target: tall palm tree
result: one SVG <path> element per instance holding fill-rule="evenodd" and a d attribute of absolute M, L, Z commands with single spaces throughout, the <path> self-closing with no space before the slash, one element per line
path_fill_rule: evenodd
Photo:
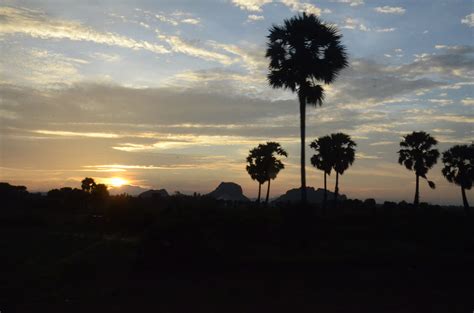
<path fill-rule="evenodd" d="M 330 175 L 334 164 L 332 149 L 332 141 L 330 136 L 324 136 L 319 138 L 310 143 L 310 147 L 317 152 L 311 157 L 311 164 L 318 169 L 324 171 L 324 188 L 323 211 L 323 215 L 325 212 L 327 201 L 327 175 Z"/>
<path fill-rule="evenodd" d="M 456 184 L 461 187 L 463 203 L 465 211 L 468 216 L 470 215 L 470 209 L 465 190 L 469 190 L 472 188 L 474 177 L 474 144 L 468 145 L 457 145 L 452 147 L 443 153 L 442 160 L 444 164 L 442 171 L 442 173 L 448 181 Z"/>
<path fill-rule="evenodd" d="M 331 135 L 332 148 L 333 168 L 336 173 L 336 178 L 334 200 L 336 205 L 339 194 L 339 175 L 343 175 L 344 172 L 352 165 L 355 160 L 355 150 L 356 144 L 349 135 L 342 133 L 336 133 Z"/>
<path fill-rule="evenodd" d="M 284 165 L 280 159 L 277 159 L 277 156 L 282 156 L 286 157 L 288 156 L 287 152 L 283 149 L 279 143 L 275 142 L 268 142 L 264 145 L 260 145 L 263 153 L 263 166 L 266 179 L 268 183 L 267 186 L 267 191 L 265 203 L 268 203 L 269 199 L 270 188 L 271 180 L 274 180 L 280 171 L 280 170 L 284 169 Z"/>
<path fill-rule="evenodd" d="M 332 83 L 338 75 L 340 71 L 348 65 L 346 50 L 341 43 L 342 36 L 334 26 L 326 25 L 316 15 L 303 13 L 285 21 L 283 26 L 273 26 L 268 37 L 266 56 L 270 59 L 268 79 L 270 85 L 274 88 L 282 88 L 297 92 L 300 106 L 301 165 L 301 199 L 304 205 L 306 201 L 305 152 L 305 118 L 306 104 L 319 105 L 321 106 L 324 98 L 324 90 L 320 83 L 328 84 Z"/>
<path fill-rule="evenodd" d="M 261 186 L 265 183 L 266 179 L 263 164 L 263 157 L 262 153 L 260 146 L 250 150 L 246 160 L 248 164 L 247 163 L 246 169 L 250 176 L 252 180 L 256 180 L 259 185 L 258 190 L 258 194 L 257 203 L 259 203 L 261 198 Z"/>
<path fill-rule="evenodd" d="M 418 132 L 412 132 L 411 134 L 405 135 L 403 141 L 400 142 L 400 147 L 403 147 L 398 151 L 399 155 L 399 164 L 404 165 L 409 170 L 414 170 L 416 177 L 416 188 L 414 200 L 415 205 L 419 205 L 419 178 L 421 177 L 427 180 L 430 188 L 435 189 L 435 183 L 427 179 L 426 175 L 429 169 L 430 169 L 436 164 L 440 154 L 438 150 L 433 148 L 433 147 L 437 145 L 437 140 L 427 133 L 423 131 Z"/>

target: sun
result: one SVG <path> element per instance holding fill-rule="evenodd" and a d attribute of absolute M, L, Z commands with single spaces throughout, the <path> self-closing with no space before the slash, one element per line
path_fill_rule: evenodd
<path fill-rule="evenodd" d="M 122 178 L 118 177 L 113 177 L 109 179 L 109 181 L 110 185 L 114 187 L 120 187 L 128 183 L 128 181 Z"/>

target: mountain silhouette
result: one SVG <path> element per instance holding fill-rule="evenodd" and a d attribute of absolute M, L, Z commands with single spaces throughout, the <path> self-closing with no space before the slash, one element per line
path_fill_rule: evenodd
<path fill-rule="evenodd" d="M 155 189 L 150 189 L 150 190 L 143 192 L 138 195 L 139 198 L 145 198 L 162 197 L 167 197 L 169 196 L 168 192 L 164 189 L 154 190 Z"/>
<path fill-rule="evenodd" d="M 142 193 L 148 190 L 139 186 L 131 185 L 121 185 L 123 186 L 115 187 L 111 187 L 109 190 L 110 194 L 113 195 L 127 194 L 131 196 L 137 196 Z"/>
<path fill-rule="evenodd" d="M 297 202 L 301 201 L 301 192 L 300 188 L 295 188 L 290 190 L 289 190 L 283 195 L 274 200 L 273 202 Z M 324 198 L 324 189 L 320 188 L 316 190 L 312 187 L 306 187 L 307 199 L 308 203 L 317 203 L 319 204 L 323 202 Z M 339 195 L 338 198 L 339 201 L 343 201 L 348 198 L 344 195 Z M 329 200 L 334 197 L 334 192 L 327 191 Z"/>
<path fill-rule="evenodd" d="M 218 200 L 235 201 L 243 201 L 245 202 L 250 201 L 247 197 L 243 195 L 242 187 L 239 185 L 235 183 L 231 182 L 221 182 L 217 188 L 215 190 L 208 194 L 208 196 L 212 197 Z"/>

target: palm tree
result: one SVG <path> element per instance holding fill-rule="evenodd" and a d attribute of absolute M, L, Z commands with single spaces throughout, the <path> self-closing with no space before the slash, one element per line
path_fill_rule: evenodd
<path fill-rule="evenodd" d="M 437 162 L 439 155 L 439 150 L 432 148 L 437 144 L 437 140 L 427 133 L 422 131 L 418 132 L 413 132 L 410 134 L 403 136 L 404 140 L 400 142 L 400 147 L 404 148 L 398 151 L 399 155 L 399 164 L 404 165 L 409 170 L 414 170 L 416 177 L 416 188 L 414 200 L 416 207 L 419 203 L 419 176 L 427 180 L 430 187 L 430 188 L 435 189 L 435 183 L 426 179 L 426 175 L 429 169 L 431 169 Z"/>
<path fill-rule="evenodd" d="M 287 157 L 287 152 L 283 149 L 279 143 L 273 142 L 268 142 L 265 144 L 259 144 L 257 147 L 250 150 L 247 160 L 248 164 L 246 168 L 249 174 L 253 180 L 257 180 L 259 184 L 258 198 L 257 202 L 260 202 L 261 194 L 261 188 L 262 184 L 268 181 L 266 200 L 268 204 L 270 188 L 270 181 L 275 179 L 280 170 L 284 169 L 284 164 L 276 156 L 283 156 Z"/>
<path fill-rule="evenodd" d="M 310 147 L 314 149 L 316 152 L 311 159 L 311 164 L 318 169 L 324 171 L 324 191 L 323 210 L 323 214 L 325 214 L 326 205 L 327 201 L 327 175 L 330 175 L 334 163 L 332 149 L 332 141 L 330 136 L 322 136 L 310 143 Z"/>
<path fill-rule="evenodd" d="M 339 175 L 343 175 L 344 172 L 352 165 L 355 160 L 355 150 L 356 144 L 349 135 L 342 133 L 331 134 L 332 150 L 333 168 L 336 173 L 336 178 L 334 200 L 336 205 L 339 194 Z"/>
<path fill-rule="evenodd" d="M 261 149 L 259 149 L 260 146 L 250 150 L 246 160 L 247 160 L 248 165 L 245 167 L 250 176 L 252 180 L 256 180 L 259 183 L 257 203 L 261 202 L 260 201 L 261 195 L 261 188 L 262 184 L 266 182 L 266 177 L 263 168 L 263 158 Z"/>
<path fill-rule="evenodd" d="M 334 26 L 326 25 L 316 15 L 303 13 L 285 21 L 283 26 L 273 26 L 268 37 L 266 56 L 270 59 L 268 79 L 270 85 L 274 88 L 285 88 L 298 93 L 300 109 L 301 162 L 301 199 L 304 205 L 306 201 L 305 152 L 305 118 L 306 104 L 319 105 L 321 106 L 324 98 L 324 90 L 320 83 L 328 84 L 332 83 L 338 75 L 340 71 L 348 65 L 346 50 L 341 43 L 342 36 Z"/>
<path fill-rule="evenodd" d="M 261 147 L 263 156 L 263 162 L 264 176 L 268 182 L 267 187 L 267 191 L 265 203 L 269 204 L 268 203 L 269 199 L 270 187 L 271 180 L 274 180 L 280 171 L 280 170 L 284 169 L 284 165 L 280 159 L 277 159 L 277 156 L 282 156 L 286 157 L 288 156 L 287 152 L 283 149 L 279 143 L 275 142 L 268 142 L 264 145 L 258 145 Z"/>
<path fill-rule="evenodd" d="M 444 168 L 442 169 L 442 173 L 448 181 L 456 184 L 461 187 L 463 203 L 465 211 L 468 216 L 470 215 L 470 209 L 465 190 L 470 190 L 473 184 L 474 176 L 474 144 L 468 145 L 457 145 L 452 147 L 443 153 L 442 160 L 444 164 Z"/>

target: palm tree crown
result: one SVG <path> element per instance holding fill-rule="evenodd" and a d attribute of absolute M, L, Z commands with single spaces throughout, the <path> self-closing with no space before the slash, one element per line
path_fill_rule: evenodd
<path fill-rule="evenodd" d="M 451 182 L 468 190 L 472 188 L 474 177 L 474 144 L 468 145 L 457 145 L 444 152 L 442 157 L 442 161 L 444 165 L 442 172 L 446 179 Z"/>
<path fill-rule="evenodd" d="M 323 88 L 317 83 L 331 84 L 341 70 L 348 65 L 345 47 L 340 42 L 342 36 L 334 26 L 326 25 L 316 15 L 304 13 L 284 21 L 284 26 L 273 26 L 270 30 L 269 40 L 266 55 L 270 60 L 268 80 L 271 86 L 275 88 L 284 88 L 303 94 L 307 103 L 322 105 L 323 96 Z"/>
<path fill-rule="evenodd" d="M 334 134 L 331 134 L 332 148 L 333 146 L 332 153 L 334 162 L 333 163 L 333 168 L 337 173 L 342 175 L 353 163 L 355 160 L 355 150 L 356 144 L 349 135 L 342 133 L 338 133 Z"/>
<path fill-rule="evenodd" d="M 287 152 L 283 149 L 279 143 L 275 142 L 268 142 L 265 144 L 261 144 L 257 147 L 260 149 L 263 160 L 263 165 L 268 180 L 269 179 L 274 179 L 280 170 L 284 168 L 284 164 L 280 160 L 275 157 L 278 156 L 282 156 L 287 157 Z"/>
<path fill-rule="evenodd" d="M 283 26 L 272 26 L 268 39 L 266 57 L 270 59 L 268 79 L 270 85 L 274 88 L 285 88 L 298 93 L 300 108 L 301 165 L 301 194 L 302 202 L 306 204 L 305 150 L 305 104 L 321 105 L 324 98 L 324 90 L 320 83 L 328 84 L 332 83 L 342 69 L 348 65 L 347 56 L 345 48 L 341 43 L 341 35 L 334 26 L 326 25 L 316 15 L 303 13 L 285 21 Z"/>
<path fill-rule="evenodd" d="M 431 169 L 437 162 L 439 155 L 439 151 L 431 148 L 438 144 L 437 140 L 427 133 L 422 131 L 418 132 L 414 132 L 403 137 L 405 139 L 399 145 L 405 149 L 399 149 L 399 163 L 405 166 L 409 170 L 414 170 L 418 176 L 425 177 L 429 169 Z"/>
<path fill-rule="evenodd" d="M 310 143 L 310 147 L 317 152 L 311 157 L 311 164 L 318 169 L 324 171 L 328 175 L 330 175 L 334 163 L 332 149 L 332 141 L 330 136 L 322 136 Z"/>

